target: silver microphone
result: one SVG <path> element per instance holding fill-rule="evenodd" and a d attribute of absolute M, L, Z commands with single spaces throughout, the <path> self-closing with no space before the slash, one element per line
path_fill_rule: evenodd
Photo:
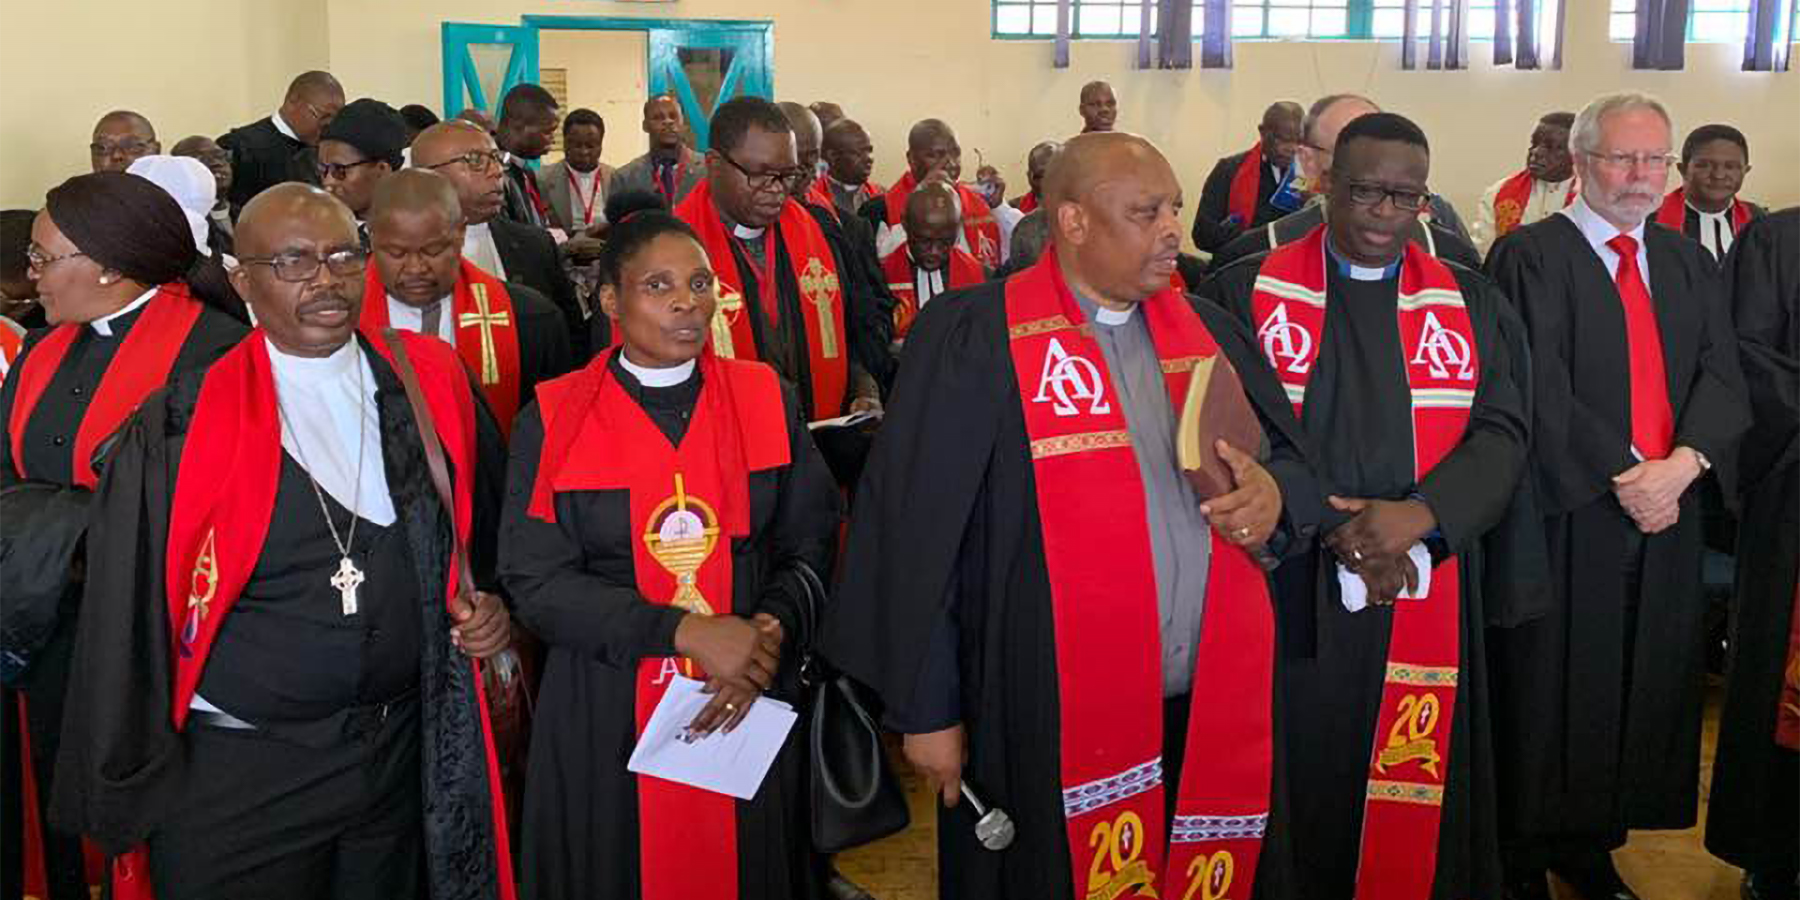
<path fill-rule="evenodd" d="M 1016 828 L 1006 811 L 998 807 L 990 808 L 979 799 L 966 780 L 961 781 L 961 794 L 973 807 L 978 817 L 975 827 L 975 833 L 982 846 L 991 851 L 1001 851 L 1010 846 L 1016 835 Z"/>

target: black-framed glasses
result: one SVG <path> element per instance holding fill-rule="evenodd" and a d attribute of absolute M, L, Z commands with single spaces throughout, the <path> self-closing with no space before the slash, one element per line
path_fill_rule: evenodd
<path fill-rule="evenodd" d="M 73 258 L 87 256 L 83 251 L 77 251 L 56 256 L 48 256 L 39 248 L 35 246 L 28 248 L 25 255 L 30 269 L 40 273 L 53 263 Z"/>
<path fill-rule="evenodd" d="M 485 173 L 504 165 L 504 155 L 498 150 L 471 151 L 435 164 L 423 167 L 434 170 L 460 163 L 474 173 Z"/>
<path fill-rule="evenodd" d="M 352 163 L 325 163 L 321 162 L 316 165 L 316 170 L 321 180 L 329 179 L 340 180 L 346 179 L 351 171 L 362 166 L 368 165 L 382 161 L 377 158 L 371 158 Z"/>
<path fill-rule="evenodd" d="M 1679 160 L 1676 156 L 1666 153 L 1646 153 L 1600 152 L 1583 150 L 1582 152 L 1604 166 L 1618 170 L 1627 170 L 1641 167 L 1653 171 L 1665 171 Z"/>
<path fill-rule="evenodd" d="M 812 171 L 802 167 L 759 173 L 751 173 L 722 150 L 717 150 L 719 156 L 744 176 L 749 186 L 753 191 L 767 193 L 786 193 L 813 175 Z"/>
<path fill-rule="evenodd" d="M 270 257 L 252 258 L 240 258 L 239 263 L 245 265 L 266 265 L 271 267 L 277 279 L 286 282 L 302 283 L 314 280 L 322 266 L 328 268 L 333 276 L 347 278 L 361 275 L 365 270 L 369 254 L 359 247 L 339 249 L 325 254 L 288 253 Z"/>
<path fill-rule="evenodd" d="M 92 156 L 97 157 L 105 157 L 117 155 L 136 156 L 146 155 L 152 148 L 151 143 L 138 140 L 130 140 L 117 143 L 107 143 L 97 142 L 91 143 L 89 148 Z"/>
<path fill-rule="evenodd" d="M 1417 212 L 1427 207 L 1430 201 L 1430 193 L 1401 189 L 1394 189 L 1381 185 L 1362 183 L 1349 183 L 1348 188 L 1350 200 L 1356 205 L 1372 208 L 1379 206 L 1384 199 L 1390 200 L 1396 209 L 1408 212 Z"/>

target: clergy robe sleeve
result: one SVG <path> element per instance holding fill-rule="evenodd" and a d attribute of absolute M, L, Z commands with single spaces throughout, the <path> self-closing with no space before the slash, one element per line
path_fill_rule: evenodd
<path fill-rule="evenodd" d="M 51 810 L 52 821 L 65 832 L 87 834 L 109 854 L 119 854 L 142 842 L 167 812 L 185 760 L 183 742 L 173 728 L 171 714 L 173 670 L 164 577 L 168 521 L 180 449 L 166 438 L 165 392 L 153 393 L 123 427 L 120 443 L 100 481 L 88 544 L 89 558 L 102 562 L 90 567 L 77 632 Z M 188 410 L 199 389 L 197 377 L 186 389 L 178 383 L 169 394 L 185 394 Z"/>
<path fill-rule="evenodd" d="M 803 633 L 799 604 L 804 602 L 797 583 L 783 574 L 795 564 L 804 563 L 823 581 L 830 577 L 835 538 L 842 514 L 841 499 L 834 478 L 803 420 L 801 402 L 791 385 L 783 381 L 782 392 L 790 444 L 790 463 L 779 475 L 778 499 L 771 536 L 770 565 L 760 591 L 756 612 L 768 612 L 781 621 L 786 635 L 783 656 L 797 659 L 797 648 L 817 637 Z"/>
<path fill-rule="evenodd" d="M 1729 506 L 1736 508 L 1736 455 L 1740 439 L 1751 423 L 1749 396 L 1739 359 L 1738 344 L 1729 306 L 1717 268 L 1708 254 L 1696 246 L 1688 248 L 1689 301 L 1701 305 L 1705 327 L 1698 339 L 1698 365 L 1675 425 L 1674 446 L 1687 446 L 1704 454 L 1714 464 L 1713 477 L 1718 478 Z"/>
<path fill-rule="evenodd" d="M 1608 418 L 1579 399 L 1570 385 L 1570 358 L 1577 336 L 1570 332 L 1568 286 L 1554 283 L 1546 269 L 1546 253 L 1534 231 L 1517 230 L 1498 240 L 1490 253 L 1487 270 L 1523 321 L 1532 356 L 1533 464 L 1542 514 L 1553 517 L 1584 505 L 1612 487 L 1611 478 L 1635 464 L 1628 451 L 1629 439 L 1610 424 Z"/>
<path fill-rule="evenodd" d="M 1456 209 L 1446 197 L 1434 194 L 1431 198 L 1430 207 L 1433 221 L 1437 223 L 1466 243 L 1471 241 L 1469 232 Z"/>
<path fill-rule="evenodd" d="M 472 576 L 478 589 L 490 592 L 500 592 L 496 559 L 501 510 L 504 498 L 507 462 L 506 447 L 494 418 L 471 374 L 470 387 L 474 395 L 476 416 L 476 459 L 473 486 L 471 531 L 469 552 Z"/>
<path fill-rule="evenodd" d="M 50 330 L 43 329 L 30 332 L 26 335 L 17 358 L 13 361 L 7 377 L 0 381 L 0 489 L 20 482 L 13 455 L 11 425 L 12 414 L 16 399 L 18 379 L 16 375 L 35 346 Z"/>
<path fill-rule="evenodd" d="M 518 326 L 521 360 L 521 407 L 535 397 L 535 388 L 538 383 L 566 374 L 574 368 L 570 331 L 560 310 L 542 293 L 528 286 L 508 281 L 505 286 L 519 318 Z"/>
<path fill-rule="evenodd" d="M 1510 314 L 1503 299 L 1485 278 L 1471 272 L 1456 272 L 1475 330 L 1481 372 L 1464 438 L 1421 479 L 1418 490 L 1437 518 L 1438 528 L 1452 553 L 1461 553 L 1499 521 L 1507 509 L 1524 467 L 1529 437 L 1529 408 L 1524 394 L 1526 387 L 1515 370 L 1515 332 L 1501 325 L 1499 319 Z"/>
<path fill-rule="evenodd" d="M 1795 321 L 1800 294 L 1800 261 L 1793 252 L 1794 222 L 1800 222 L 1800 211 L 1789 210 L 1773 218 L 1752 222 L 1739 236 L 1727 260 L 1740 355 L 1756 425 L 1756 438 L 1746 441 L 1740 455 L 1744 487 L 1755 485 L 1784 458 L 1792 460 L 1800 427 L 1800 346 L 1795 343 L 1800 330 Z M 1790 223 L 1787 234 L 1782 231 L 1783 222 Z"/>
<path fill-rule="evenodd" d="M 534 402 L 520 414 L 513 433 L 499 544 L 499 577 L 513 598 L 515 611 L 523 623 L 544 642 L 580 651 L 617 666 L 630 666 L 642 657 L 674 655 L 674 631 L 686 613 L 678 608 L 650 603 L 632 585 L 622 585 L 593 574 L 587 569 L 584 551 L 575 535 L 583 526 L 580 504 L 558 501 L 556 524 L 530 517 L 527 513 L 538 471 L 544 433 L 539 407 Z"/>
<path fill-rule="evenodd" d="M 1239 236 L 1251 223 L 1227 221 L 1230 191 L 1237 167 L 1241 162 L 1242 154 L 1222 158 L 1217 162 L 1205 181 L 1195 215 L 1191 236 L 1196 247 L 1209 253 L 1214 252 Z"/>

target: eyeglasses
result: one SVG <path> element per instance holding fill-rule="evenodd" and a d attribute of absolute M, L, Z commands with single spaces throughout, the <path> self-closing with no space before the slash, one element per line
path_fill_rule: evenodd
<path fill-rule="evenodd" d="M 356 168 L 382 161 L 376 158 L 371 158 L 352 163 L 343 164 L 331 163 L 318 163 L 316 167 L 317 172 L 322 180 L 342 180 L 348 177 L 350 171 Z"/>
<path fill-rule="evenodd" d="M 1396 209 L 1409 212 L 1417 212 L 1423 209 L 1430 203 L 1430 193 L 1395 189 L 1380 185 L 1361 183 L 1350 183 L 1348 187 L 1350 200 L 1356 205 L 1372 208 L 1378 207 L 1384 199 L 1390 200 Z"/>
<path fill-rule="evenodd" d="M 1619 170 L 1635 169 L 1640 167 L 1655 171 L 1666 170 L 1677 161 L 1677 157 L 1667 153 L 1658 154 L 1646 153 L 1602 153 L 1591 151 L 1581 151 L 1585 154 L 1604 166 Z"/>
<path fill-rule="evenodd" d="M 761 173 L 752 173 L 719 149 L 718 155 L 743 175 L 752 191 L 766 193 L 786 193 L 811 176 L 811 170 L 800 167 Z"/>
<path fill-rule="evenodd" d="M 436 164 L 424 167 L 433 170 L 460 163 L 474 173 L 485 173 L 504 165 L 504 155 L 496 149 L 487 151 L 471 151 Z"/>
<path fill-rule="evenodd" d="M 32 247 L 26 250 L 26 258 L 30 269 L 40 273 L 53 263 L 73 258 L 86 256 L 85 252 L 77 251 L 56 256 L 47 256 L 40 248 Z"/>
<path fill-rule="evenodd" d="M 95 157 L 105 157 L 117 155 L 136 156 L 144 155 L 151 149 L 151 145 L 147 142 L 136 140 L 131 140 L 112 144 L 96 142 L 90 144 L 90 154 Z"/>
<path fill-rule="evenodd" d="M 321 266 L 328 268 L 333 276 L 344 278 L 356 277 L 365 271 L 369 253 L 361 248 L 345 248 L 322 255 L 294 253 L 258 258 L 240 258 L 238 263 L 246 265 L 266 265 L 271 267 L 277 279 L 286 282 L 299 283 L 312 281 L 318 274 Z"/>

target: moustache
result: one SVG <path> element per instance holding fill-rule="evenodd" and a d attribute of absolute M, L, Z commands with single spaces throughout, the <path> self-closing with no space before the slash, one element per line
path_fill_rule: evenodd
<path fill-rule="evenodd" d="M 341 288 L 334 286 L 320 289 L 312 296 L 302 301 L 295 309 L 295 316 L 304 316 L 319 312 L 349 311 L 352 304 Z"/>

